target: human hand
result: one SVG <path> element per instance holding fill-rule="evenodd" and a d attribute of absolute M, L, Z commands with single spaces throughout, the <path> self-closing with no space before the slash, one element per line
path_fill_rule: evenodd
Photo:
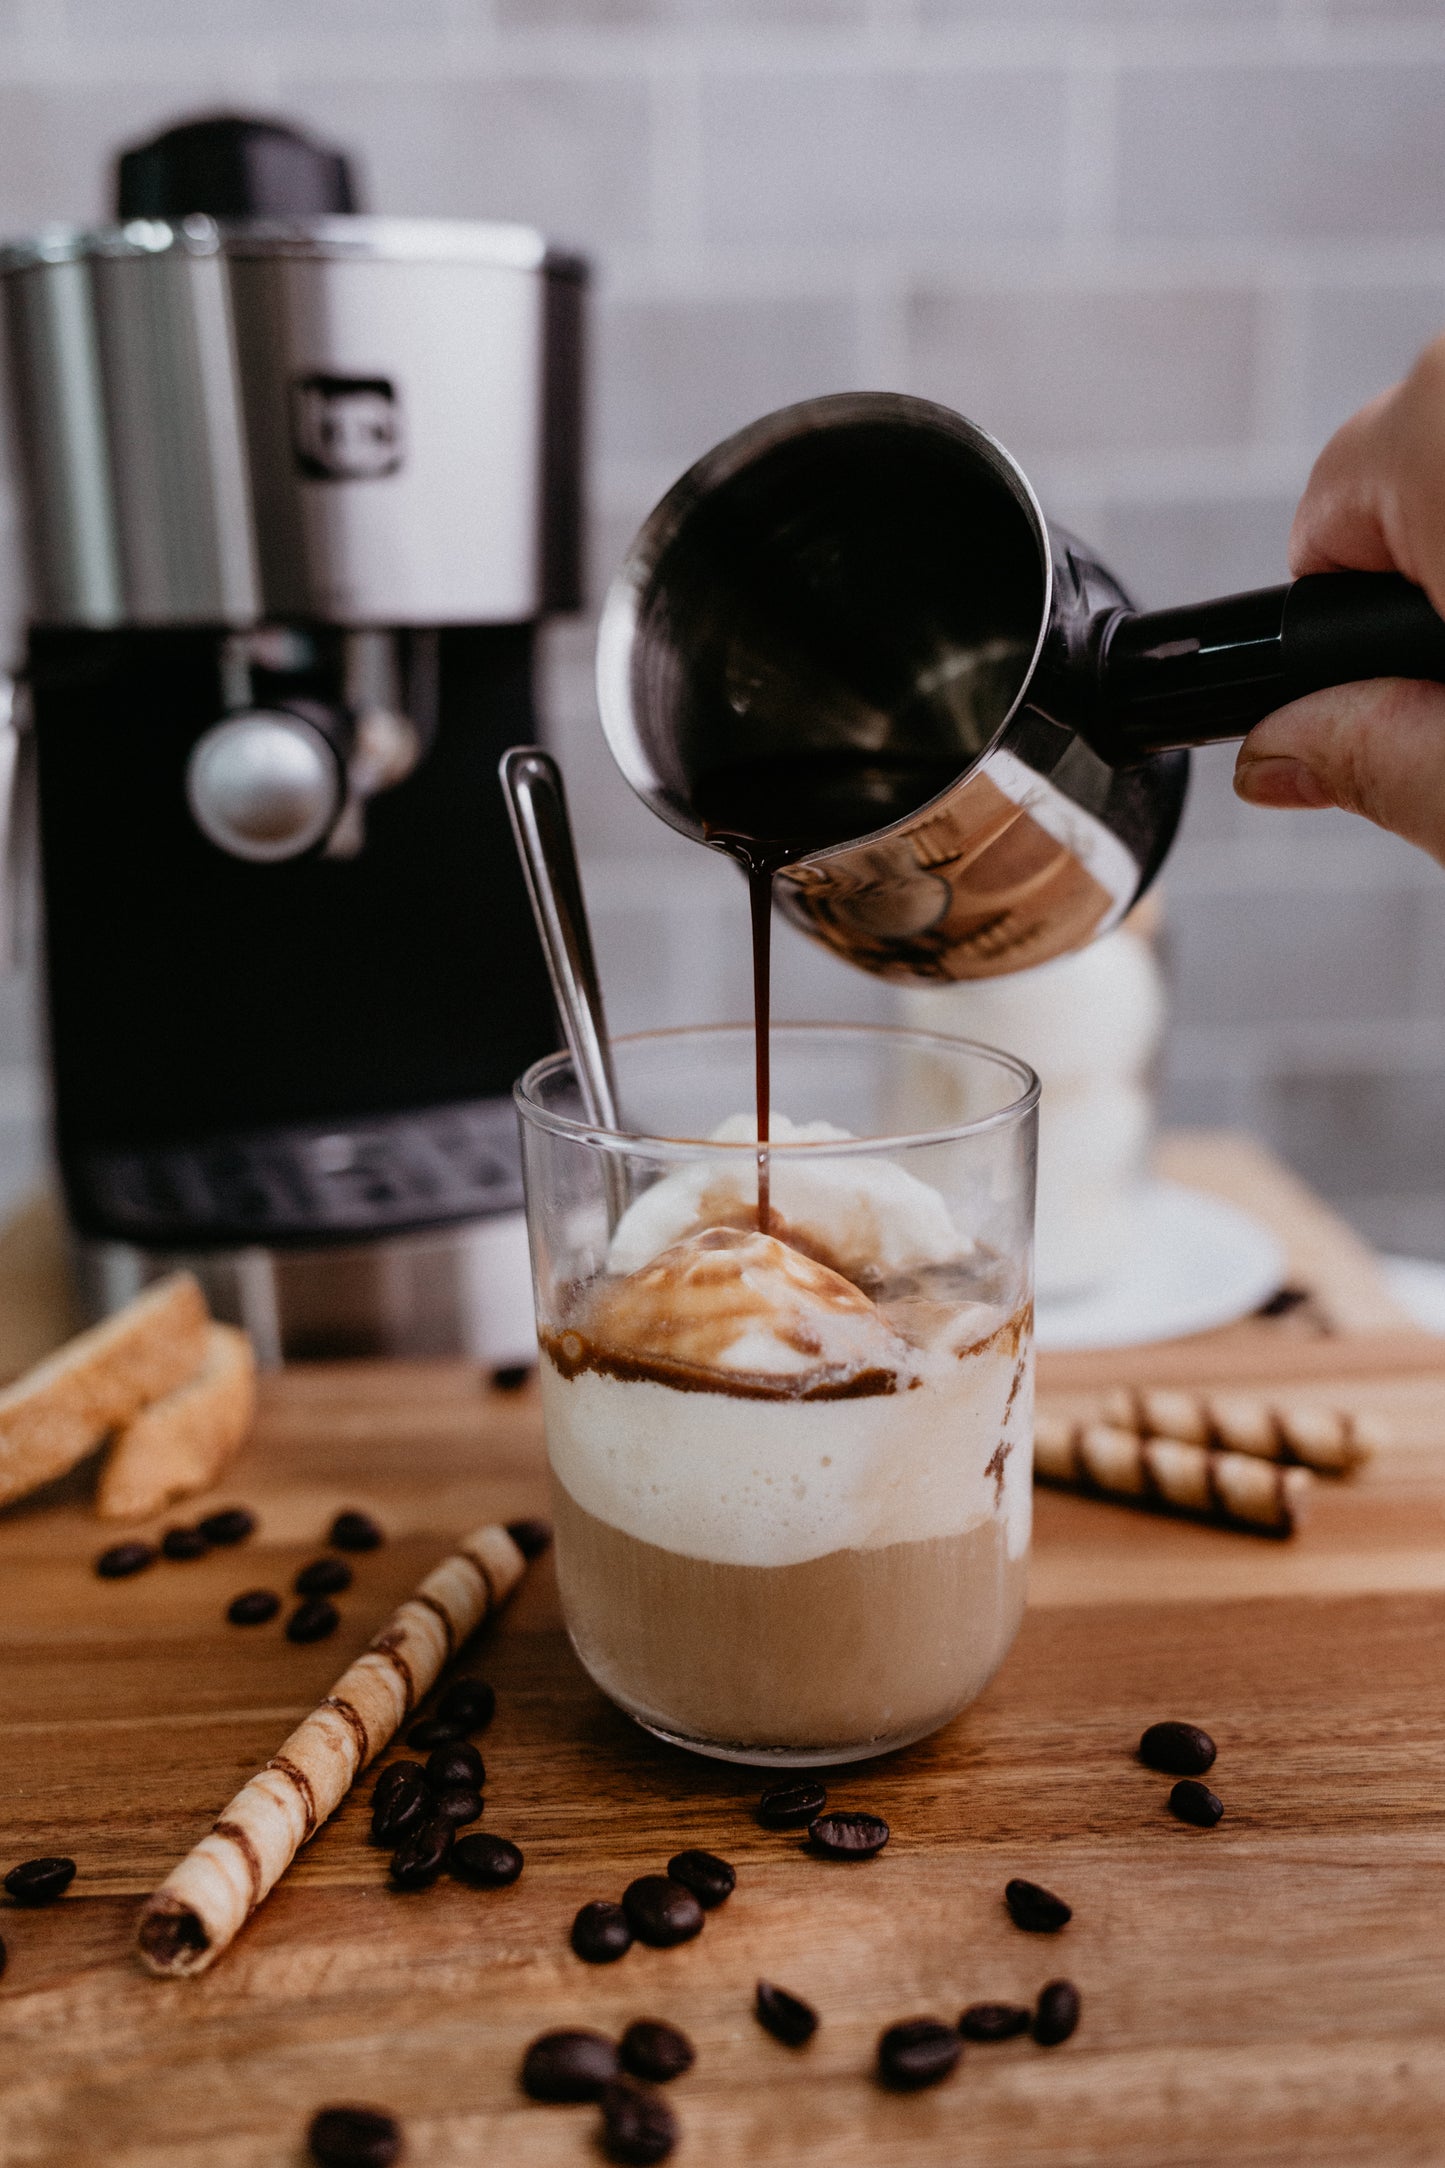
<path fill-rule="evenodd" d="M 1234 788 L 1248 803 L 1272 807 L 1342 807 L 1404 837 L 1445 863 L 1445 686 L 1404 679 L 1385 679 L 1319 691 L 1287 706 L 1257 725 L 1239 749 Z M 1424 351 L 1404 381 L 1366 406 L 1339 429 L 1320 454 L 1296 513 L 1288 551 L 1295 575 L 1334 570 L 1395 571 L 1422 587 L 1445 616 L 1445 339 L 1444 335 Z"/>

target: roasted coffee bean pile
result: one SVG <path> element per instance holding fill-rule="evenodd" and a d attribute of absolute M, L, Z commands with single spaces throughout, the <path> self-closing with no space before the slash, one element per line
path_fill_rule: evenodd
<path fill-rule="evenodd" d="M 1218 1751 L 1212 1737 L 1196 1725 L 1168 1719 L 1149 1726 L 1140 1739 L 1137 1757 L 1147 1768 L 1182 1779 L 1173 1786 L 1168 1799 L 1169 1810 L 1180 1820 L 1200 1828 L 1213 1828 L 1222 1818 L 1225 1811 L 1222 1799 L 1199 1779 L 1213 1766 Z"/>
<path fill-rule="evenodd" d="M 194 1526 L 175 1526 L 165 1530 L 156 1544 L 142 1539 L 130 1539 L 109 1547 L 94 1560 L 94 1572 L 103 1579 L 127 1578 L 151 1566 L 159 1556 L 175 1562 L 189 1562 L 205 1556 L 214 1548 L 231 1546 L 243 1541 L 254 1531 L 255 1519 L 247 1508 L 235 1507 L 216 1510 L 202 1517 Z"/>
<path fill-rule="evenodd" d="M 707 1851 L 693 1850 L 676 1853 L 667 1863 L 667 1873 L 645 1875 L 634 1880 L 624 1892 L 620 1903 L 598 1899 L 585 1904 L 574 1917 L 569 1944 L 577 1956 L 589 1964 L 610 1964 L 625 1955 L 635 1940 L 657 1948 L 674 1947 L 699 1935 L 707 1912 L 724 1903 L 736 1887 L 736 1870 L 726 1861 Z"/>
<path fill-rule="evenodd" d="M 666 2160 L 676 2145 L 679 2127 L 669 2105 L 654 2088 L 682 2076 L 694 2065 L 695 2052 L 685 2033 L 662 2020 L 642 2018 L 628 2025 L 619 2043 L 599 2032 L 581 2029 L 551 2031 L 534 2040 L 525 2053 L 520 2072 L 521 2087 L 532 2099 L 553 2105 L 596 2101 L 601 2111 L 600 2144 L 609 2160 L 642 2168 Z"/>
<path fill-rule="evenodd" d="M 391 1880 L 401 1890 L 429 1887 L 444 1871 L 476 1888 L 502 1888 L 518 1880 L 524 1857 L 512 1841 L 478 1832 L 459 1839 L 455 1832 L 481 1817 L 486 1774 L 481 1754 L 464 1734 L 485 1729 L 494 1715 L 497 1697 L 489 1682 L 463 1675 L 442 1686 L 433 1715 L 414 1724 L 406 1736 L 409 1746 L 431 1748 L 425 1763 L 407 1760 L 390 1761 L 378 1774 L 372 1793 L 371 1842 L 392 1848 Z"/>

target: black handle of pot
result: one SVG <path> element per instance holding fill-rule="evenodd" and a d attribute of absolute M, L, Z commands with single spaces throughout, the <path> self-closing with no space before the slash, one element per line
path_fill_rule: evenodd
<path fill-rule="evenodd" d="M 1157 612 L 1119 615 L 1108 628 L 1100 649 L 1097 711 L 1091 735 L 1111 759 L 1122 762 L 1165 750 L 1241 738 L 1260 718 L 1291 700 L 1332 685 L 1385 676 L 1445 680 L 1445 624 L 1422 590 L 1396 575 L 1347 572 L 1305 576 L 1289 584 Z"/>

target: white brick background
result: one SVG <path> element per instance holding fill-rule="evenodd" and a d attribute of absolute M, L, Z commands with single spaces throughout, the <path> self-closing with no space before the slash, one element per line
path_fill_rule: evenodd
<path fill-rule="evenodd" d="M 0 230 L 103 213 L 110 148 L 203 103 L 245 103 L 290 114 L 356 148 L 378 210 L 530 219 L 591 251 L 598 267 L 592 476 L 594 594 L 656 494 L 715 437 L 774 403 L 821 390 L 867 385 L 917 390 L 953 403 L 995 429 L 1024 461 L 1053 509 L 1096 542 L 1144 601 L 1156 604 L 1283 577 L 1288 516 L 1316 448 L 1338 419 L 1399 372 L 1445 316 L 1445 5 L 1426 0 L 0 0 Z M 1175 1018 L 1167 1067 L 1172 1111 L 1253 1125 L 1384 1242 L 1445 1255 L 1445 875 L 1403 846 L 1339 817 L 1259 815 L 1231 799 L 1227 752 L 1201 757 L 1186 833 L 1168 874 Z M 547 676 L 554 730 L 579 814 L 615 1024 L 741 1012 L 746 1000 L 740 900 L 727 869 L 671 838 L 633 804 L 602 753 L 591 704 L 589 623 L 553 634 Z M 24 988 L 0 995 L 0 1179 L 12 1179 L 36 1147 Z M 778 974 L 784 1012 L 886 1014 L 888 993 L 785 936 Z"/>

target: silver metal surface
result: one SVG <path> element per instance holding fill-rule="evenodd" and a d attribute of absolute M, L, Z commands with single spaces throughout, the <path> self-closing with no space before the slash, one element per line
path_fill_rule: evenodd
<path fill-rule="evenodd" d="M 330 1248 L 161 1253 L 73 1236 L 74 1265 L 85 1314 L 96 1319 L 118 1308 L 150 1281 L 182 1267 L 196 1272 L 215 1316 L 248 1329 L 265 1368 L 287 1359 L 359 1357 L 466 1357 L 496 1369 L 534 1363 L 537 1355 L 525 1219 L 516 1212 L 435 1231 Z"/>
<path fill-rule="evenodd" d="M 555 761 L 538 747 L 511 747 L 499 763 L 500 778 L 562 1026 L 589 1121 L 614 1132 L 618 1127 L 617 1095 L 600 982 L 592 946 L 578 864 L 561 776 Z"/>
<path fill-rule="evenodd" d="M 988 433 L 933 403 L 889 394 L 846 394 L 771 414 L 717 447 L 680 479 L 644 524 L 606 599 L 598 640 L 597 680 L 603 729 L 624 775 L 652 810 L 688 837 L 707 840 L 700 802 L 720 774 L 850 763 L 876 778 L 876 822 L 786 867 L 775 890 L 786 915 L 846 959 L 882 976 L 905 980 L 981 978 L 1035 965 L 1078 946 L 1121 919 L 1151 876 L 1179 818 L 1187 755 L 1113 768 L 1080 733 L 1093 681 L 1086 667 L 1098 626 L 1127 606 L 1125 593 L 1076 541 L 1049 526 L 1022 471 Z"/>
<path fill-rule="evenodd" d="M 85 231 L 58 229 L 0 254 L 0 287 L 20 437 L 34 620 L 58 626 L 252 624 L 270 618 L 316 618 L 349 626 L 521 622 L 572 602 L 576 493 L 557 484 L 572 464 L 553 441 L 572 427 L 557 389 L 571 382 L 579 269 L 528 228 L 352 218 L 234 223 L 198 217 Z"/>
<path fill-rule="evenodd" d="M 346 775 L 335 750 L 321 730 L 302 717 L 279 711 L 256 711 L 226 718 L 196 740 L 186 767 L 186 796 L 193 818 L 209 840 L 230 855 L 254 863 L 278 863 L 301 855 L 325 837 L 340 815 L 346 799 Z"/>

